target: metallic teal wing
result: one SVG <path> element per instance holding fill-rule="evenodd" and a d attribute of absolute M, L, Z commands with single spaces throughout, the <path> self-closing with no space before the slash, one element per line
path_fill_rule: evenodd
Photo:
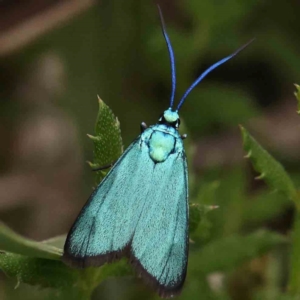
<path fill-rule="evenodd" d="M 185 153 L 172 153 L 163 163 L 156 164 L 152 174 L 151 183 L 151 187 L 148 192 L 144 208 L 137 224 L 131 245 L 131 250 L 132 260 L 140 274 L 148 280 L 151 285 L 155 287 L 161 297 L 168 297 L 177 294 L 180 290 L 185 280 L 188 257 L 188 182 Z"/>
<path fill-rule="evenodd" d="M 99 266 L 106 262 L 109 262 L 120 257 L 129 245 L 131 240 L 148 192 L 146 188 L 152 183 L 149 174 L 145 174 L 146 170 L 152 170 L 154 164 L 150 159 L 145 160 L 144 158 L 149 156 L 146 147 L 141 147 L 140 142 L 140 138 L 133 142 L 119 159 L 105 178 L 90 197 L 74 224 L 69 233 L 66 240 L 63 257 L 64 261 L 70 265 L 79 267 L 94 266 Z"/>

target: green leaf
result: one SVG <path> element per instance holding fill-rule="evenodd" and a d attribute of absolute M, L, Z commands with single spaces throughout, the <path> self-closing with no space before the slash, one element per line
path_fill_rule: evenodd
<path fill-rule="evenodd" d="M 0 250 L 34 257 L 45 258 L 53 260 L 59 260 L 62 254 L 62 250 L 56 247 L 47 244 L 42 242 L 38 242 L 27 239 L 19 235 L 2 223 L 0 221 Z"/>
<path fill-rule="evenodd" d="M 207 183 L 206 182 L 201 185 L 194 198 L 193 198 L 189 208 L 190 217 L 189 226 L 189 231 L 191 235 L 191 239 L 196 242 L 199 242 L 200 240 L 207 239 L 211 232 L 212 223 L 208 215 L 208 213 L 218 208 L 216 204 L 215 206 L 216 200 L 216 192 L 219 186 L 219 181 L 215 181 Z"/>
<path fill-rule="evenodd" d="M 34 285 L 38 285 L 42 287 L 65 288 L 63 287 L 73 286 L 74 282 L 78 281 L 80 274 L 80 270 L 72 269 L 68 267 L 60 261 L 55 261 L 46 259 L 38 258 L 34 258 L 16 254 L 6 253 L 0 253 L 0 265 L 1 269 L 7 276 L 11 277 L 15 277 L 19 282 L 23 282 Z"/>
<path fill-rule="evenodd" d="M 248 235 L 249 236 L 234 235 L 216 240 L 203 247 L 202 250 L 192 253 L 191 260 L 195 259 L 195 263 L 190 264 L 191 268 L 191 272 L 199 275 L 217 271 L 229 271 L 245 262 L 262 255 L 266 253 L 276 246 L 287 242 L 286 238 L 278 234 L 263 230 L 259 231 Z"/>
<path fill-rule="evenodd" d="M 207 205 L 203 205 L 195 203 L 191 203 L 189 206 L 189 232 L 191 233 L 195 232 L 198 227 L 198 226 L 206 215 L 209 212 L 219 207 L 217 206 L 210 205 L 212 206 Z"/>
<path fill-rule="evenodd" d="M 220 182 L 218 181 L 213 181 L 211 182 L 202 184 L 199 189 L 197 194 L 196 199 L 197 203 L 206 204 L 204 205 L 214 206 L 215 203 L 217 199 L 216 198 L 216 194 L 218 189 L 220 185 Z"/>
<path fill-rule="evenodd" d="M 250 201 L 247 201 L 244 206 L 243 215 L 244 222 L 249 226 L 257 226 L 268 221 L 273 219 L 280 215 L 284 211 L 291 206 L 291 202 L 287 197 L 280 193 L 271 193 L 266 190 L 261 190 L 260 192 L 251 197 Z"/>
<path fill-rule="evenodd" d="M 295 85 L 296 89 L 297 89 L 295 93 L 294 94 L 296 97 L 298 104 L 298 108 L 297 113 L 300 114 L 300 86 L 296 84 Z"/>
<path fill-rule="evenodd" d="M 101 267 L 93 268 L 79 269 L 71 268 L 64 264 L 63 262 L 44 259 L 27 257 L 22 255 L 7 253 L 0 253 L 0 267 L 8 277 L 16 277 L 21 282 L 34 285 L 38 285 L 42 287 L 63 288 L 74 286 L 78 287 L 81 289 L 93 289 L 103 280 L 109 277 L 131 275 L 132 273 L 130 266 L 125 259 L 124 259 L 112 264 L 107 264 Z"/>
<path fill-rule="evenodd" d="M 112 264 L 107 264 L 101 267 L 94 268 L 78 269 L 71 268 L 60 261 L 29 257 L 21 255 L 8 253 L 0 253 L 0 269 L 9 277 L 17 279 L 17 283 L 25 283 L 46 288 L 54 288 L 61 292 L 71 293 L 72 297 L 67 297 L 70 299 L 88 299 L 94 288 L 100 284 L 104 280 L 110 277 L 130 275 L 132 274 L 132 269 L 125 259 Z"/>
<path fill-rule="evenodd" d="M 246 129 L 241 126 L 241 130 L 243 139 L 244 148 L 247 153 L 246 158 L 250 159 L 256 171 L 257 171 L 261 174 L 255 179 L 263 179 L 275 190 L 282 193 L 287 197 L 295 202 L 297 208 L 300 209 L 300 200 L 295 187 L 291 179 L 280 163 L 275 160 L 248 132 Z"/>
<path fill-rule="evenodd" d="M 65 243 L 66 237 L 65 233 L 64 235 L 60 235 L 55 237 L 53 237 L 42 242 L 48 244 L 52 246 L 54 246 L 58 248 L 63 249 Z"/>
<path fill-rule="evenodd" d="M 5 253 L 0 254 L 0 268 L 8 277 L 16 279 L 17 287 L 20 283 L 24 283 L 44 288 L 53 288 L 57 291 L 57 295 L 61 299 L 89 299 L 93 290 L 98 285 L 97 278 L 99 277 L 98 273 L 101 273 L 100 268 L 96 269 L 89 268 L 84 270 L 72 269 L 67 266 L 60 261 L 56 261 L 38 258 L 33 258 L 15 254 Z"/>
<path fill-rule="evenodd" d="M 8 276 L 17 279 L 18 284 L 23 282 L 28 284 L 35 285 L 46 288 L 54 288 L 59 290 L 59 293 L 65 293 L 73 299 L 88 299 L 93 289 L 106 278 L 114 276 L 122 276 L 132 274 L 132 270 L 129 264 L 124 260 L 111 264 L 107 264 L 101 267 L 95 268 L 89 268 L 82 270 L 71 268 L 60 261 L 62 251 L 59 247 L 63 246 L 65 239 L 65 235 L 56 237 L 43 242 L 36 242 L 25 238 L 17 234 L 5 225 L 0 222 L 0 269 Z"/>
<path fill-rule="evenodd" d="M 92 168 L 102 167 L 113 163 L 119 158 L 123 151 L 122 141 L 120 128 L 120 124 L 118 120 L 114 115 L 109 107 L 98 97 L 99 103 L 99 109 L 95 129 L 95 136 L 89 135 L 88 136 L 94 143 L 94 163 L 89 163 Z M 108 171 L 108 170 L 98 171 L 96 175 L 96 183 L 99 184 L 103 178 L 104 178 Z"/>
<path fill-rule="evenodd" d="M 190 204 L 189 205 L 189 233 L 190 233 L 194 232 L 197 228 L 201 220 L 201 210 L 198 204 L 192 203 Z"/>

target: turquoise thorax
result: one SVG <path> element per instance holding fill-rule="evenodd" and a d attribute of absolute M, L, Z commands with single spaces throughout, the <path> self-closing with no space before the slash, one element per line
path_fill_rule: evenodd
<path fill-rule="evenodd" d="M 151 126 L 144 131 L 141 136 L 141 141 L 148 146 L 149 155 L 154 163 L 160 163 L 165 161 L 171 154 L 177 155 L 183 152 L 183 144 L 180 135 L 176 129 L 167 123 L 172 123 L 176 122 L 179 118 L 178 113 L 170 110 L 166 110 L 163 115 L 166 122 L 165 124 L 158 124 Z"/>
<path fill-rule="evenodd" d="M 155 130 L 152 134 L 150 139 L 149 142 L 149 154 L 152 159 L 156 162 L 162 162 L 166 160 L 175 147 L 176 138 L 173 135 L 167 134 L 158 130 Z"/>

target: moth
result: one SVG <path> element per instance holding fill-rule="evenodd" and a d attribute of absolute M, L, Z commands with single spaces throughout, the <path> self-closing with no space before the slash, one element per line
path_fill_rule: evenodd
<path fill-rule="evenodd" d="M 160 296 L 166 298 L 180 293 L 186 277 L 188 261 L 189 236 L 188 231 L 189 214 L 188 205 L 188 173 L 187 162 L 183 142 L 186 135 L 181 136 L 178 131 L 180 125 L 179 110 L 190 92 L 207 74 L 230 59 L 247 46 L 251 41 L 240 48 L 232 54 L 214 64 L 201 74 L 185 92 L 175 109 L 174 102 L 176 83 L 175 61 L 174 54 L 165 26 L 161 10 L 159 10 L 162 26 L 162 32 L 166 42 L 170 59 L 172 79 L 172 90 L 169 108 L 163 112 L 155 125 L 147 127 L 145 123 L 141 123 L 141 133 L 127 149 L 117 161 L 89 198 L 76 220 L 68 234 L 64 248 L 63 261 L 73 267 L 79 267 L 100 266 L 114 261 L 124 256 L 128 257 L 130 262 L 139 275 L 155 289 Z"/>

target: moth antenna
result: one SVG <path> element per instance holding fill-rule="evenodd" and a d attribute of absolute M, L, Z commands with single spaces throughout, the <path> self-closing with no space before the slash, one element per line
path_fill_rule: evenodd
<path fill-rule="evenodd" d="M 176 86 L 176 76 L 175 63 L 175 59 L 173 49 L 169 38 L 167 33 L 165 24 L 162 12 L 160 6 L 157 4 L 158 9 L 160 17 L 162 32 L 166 42 L 169 54 L 171 68 L 172 88 L 171 96 L 170 101 L 170 108 L 174 107 L 173 106 L 175 94 Z"/>
<path fill-rule="evenodd" d="M 201 80 L 213 70 L 227 61 L 232 58 L 245 48 L 251 43 L 253 42 L 255 38 L 253 38 L 245 44 L 236 50 L 235 52 L 228 56 L 220 60 L 211 66 L 202 73 L 192 84 L 186 91 L 182 97 L 178 105 L 176 110 L 178 111 L 180 109 L 189 93 L 199 84 Z"/>

